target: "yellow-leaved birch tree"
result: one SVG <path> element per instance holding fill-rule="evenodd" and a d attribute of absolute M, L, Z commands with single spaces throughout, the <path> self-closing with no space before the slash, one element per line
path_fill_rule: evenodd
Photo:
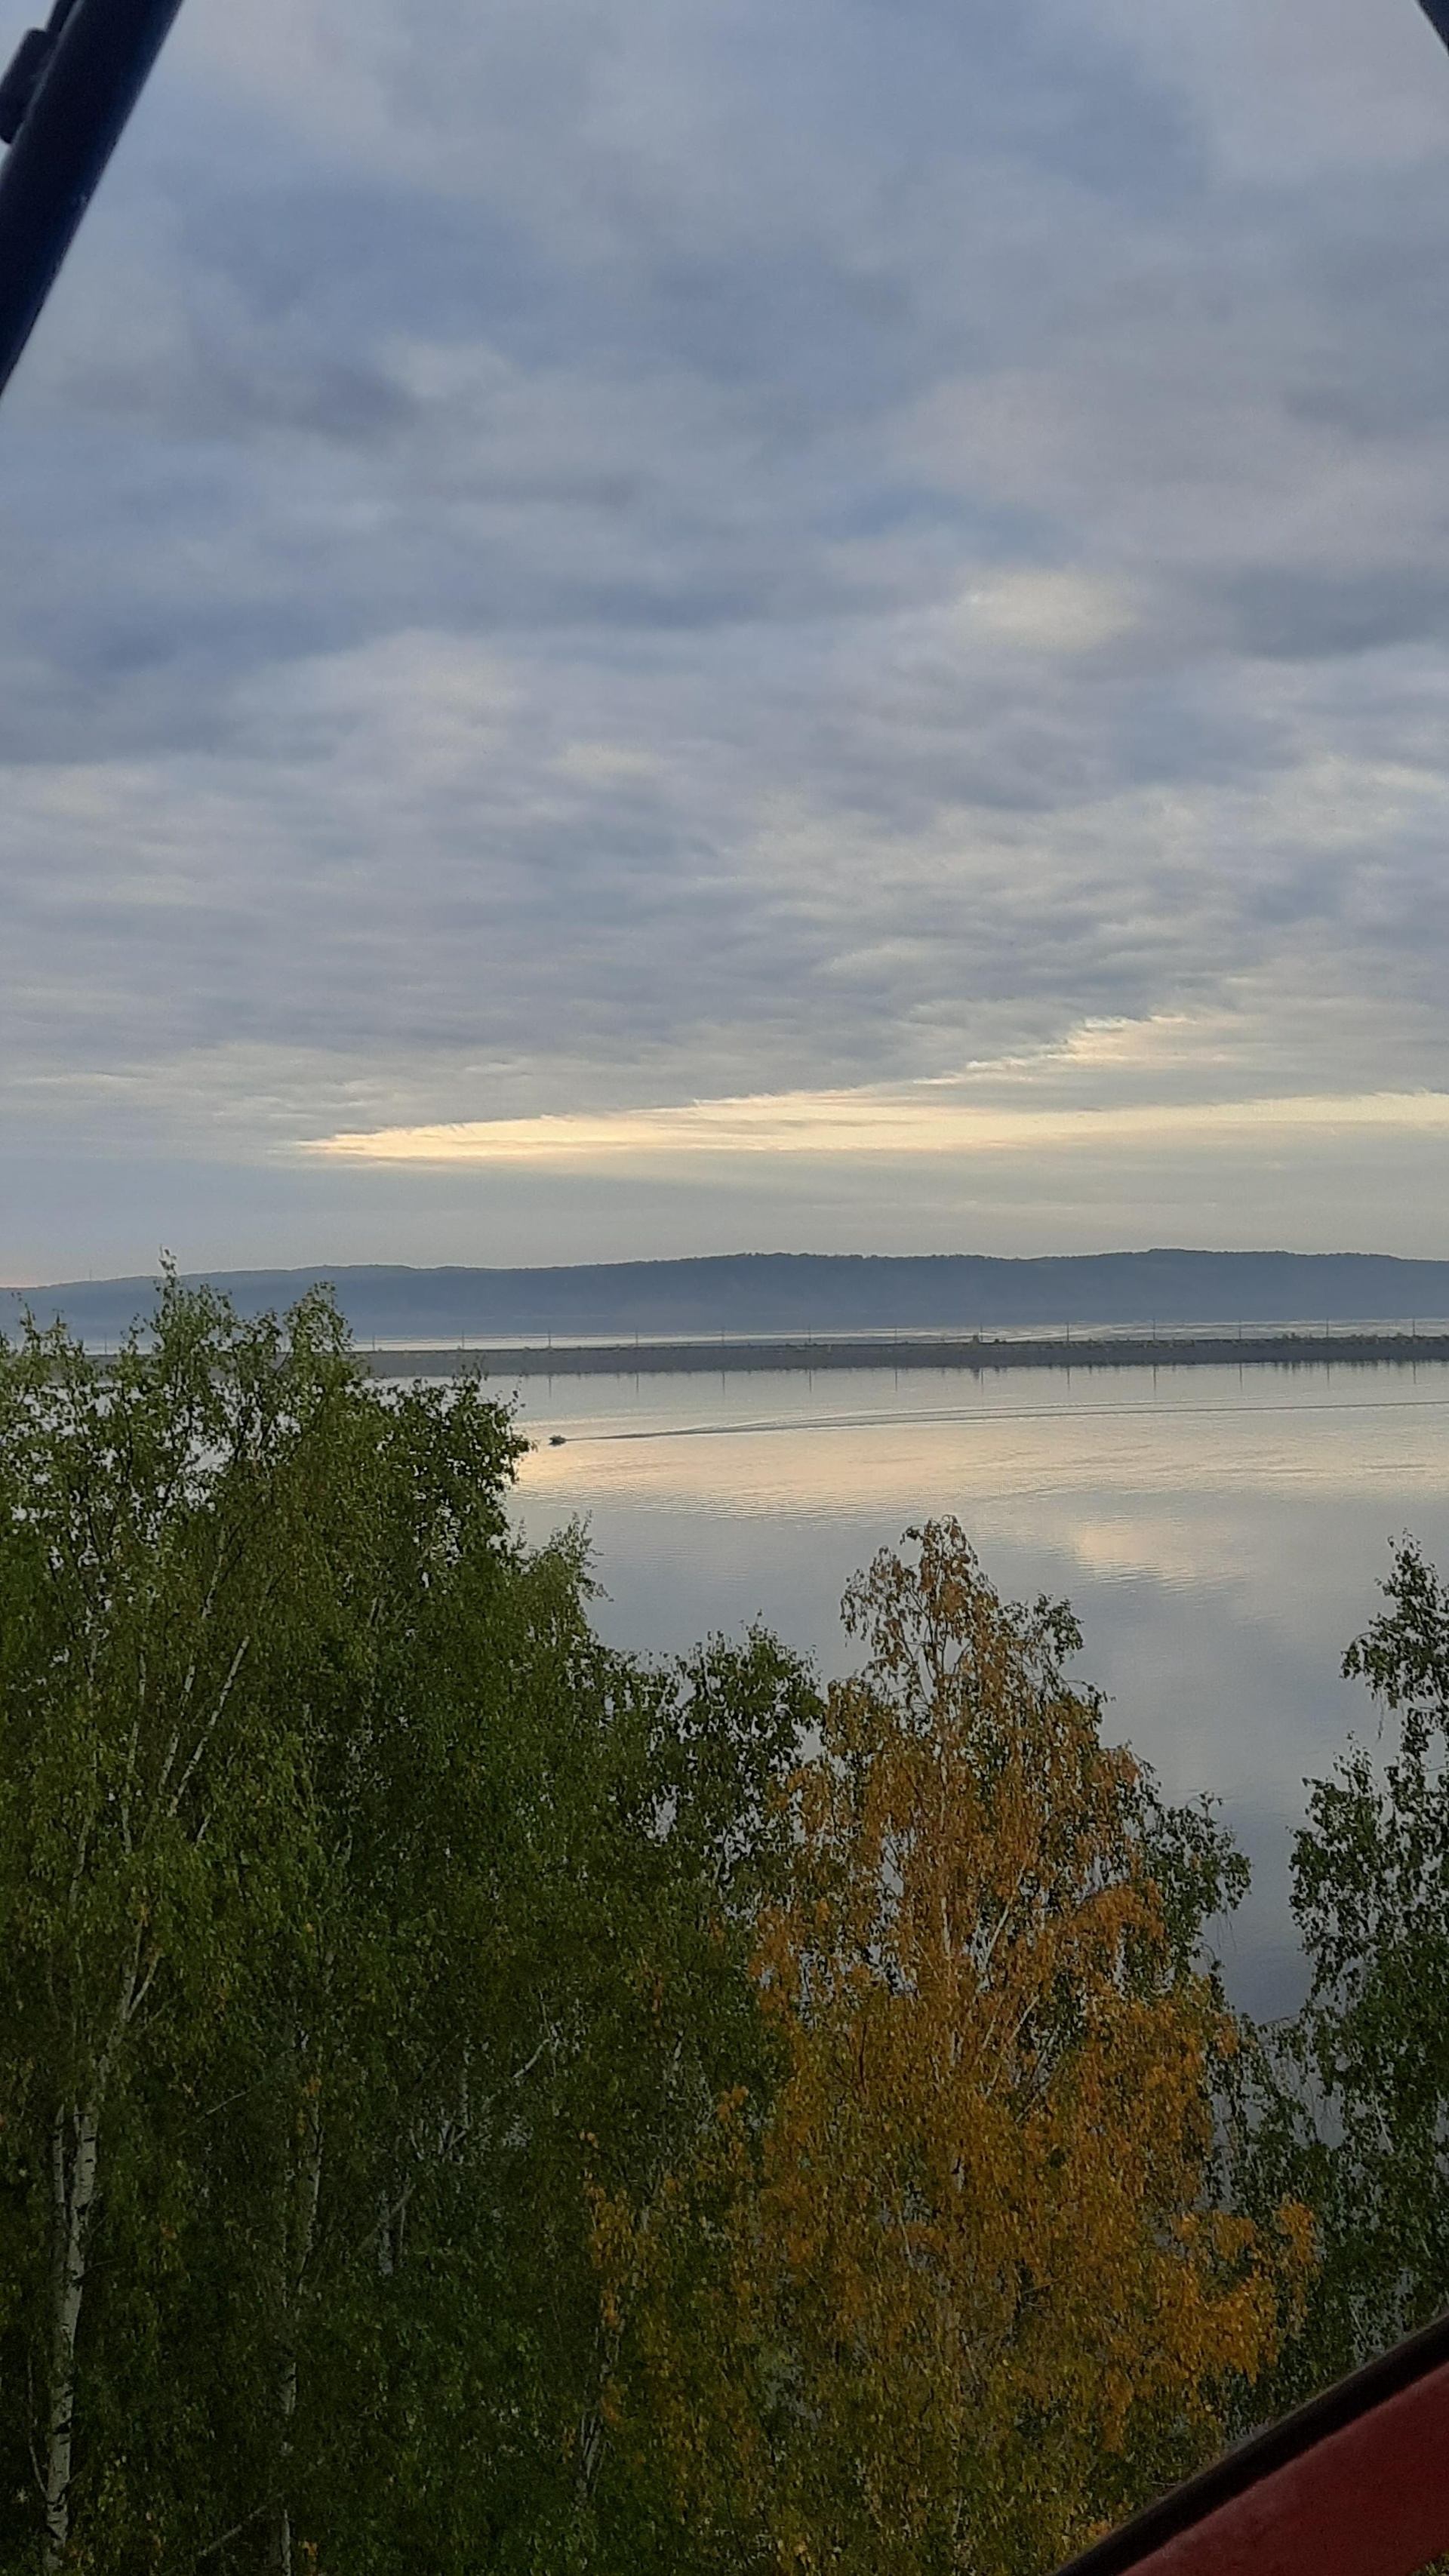
<path fill-rule="evenodd" d="M 909 1533 L 910 1555 L 883 1554 L 846 1596 L 846 1626 L 868 1644 L 864 1670 L 829 1693 L 820 1753 L 795 1778 L 795 1855 L 788 1894 L 762 1917 L 757 1974 L 779 2055 L 772 2099 L 721 2104 L 716 2135 L 644 2226 L 619 2206 L 599 2210 L 599 2255 L 623 2334 L 615 2405 L 623 2438 L 659 2467 L 662 2514 L 677 2515 L 691 2565 L 874 2576 L 984 2576 L 1051 2568 L 1068 2549 L 1217 2444 L 1216 2393 L 1263 2368 L 1308 2259 L 1308 2214 L 1287 2207 L 1271 2240 L 1212 2203 L 1214 2070 L 1236 2041 L 1222 1993 L 1191 1955 L 1228 1853 L 1206 1819 L 1165 1812 L 1129 1754 L 1101 1743 L 1099 1701 L 1063 1674 L 1079 1636 L 1065 1610 L 1003 1604 L 954 1521 Z"/>

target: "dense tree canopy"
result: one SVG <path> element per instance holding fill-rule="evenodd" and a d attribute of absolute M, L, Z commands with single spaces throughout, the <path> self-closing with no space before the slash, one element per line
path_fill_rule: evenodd
<path fill-rule="evenodd" d="M 762 1636 L 651 1670 L 604 1651 L 590 1629 L 584 1554 L 573 1539 L 529 1555 L 509 1536 L 505 1490 L 520 1444 L 505 1411 L 474 1386 L 392 1393 L 365 1381 L 325 1298 L 257 1325 L 168 1284 L 152 1330 L 103 1368 L 58 1335 L 32 1335 L 0 1358 L 0 2186 L 0 2442 L 18 2566 L 531 2567 L 595 2546 L 607 2344 L 591 2247 L 590 2190 L 641 2193 L 763 2051 L 746 1968 L 749 1913 L 779 1856 L 771 1784 L 787 1771 L 813 1702 L 803 1673 Z"/>
<path fill-rule="evenodd" d="M 103 1362 L 54 1330 L 0 1345 L 0 2559 L 6 2574 L 333 2576 L 809 2576 L 1031 2576 L 1246 2425 L 1449 2299 L 1449 1597 L 1412 1546 L 1398 1555 L 1386 1614 L 1349 1653 L 1395 1730 L 1385 1758 L 1359 1746 L 1312 1795 L 1294 1880 L 1314 1991 L 1293 2026 L 1256 2035 L 1229 2010 L 1203 1941 L 1247 1873 L 1208 1809 L 1170 1809 L 1073 1674 L 1081 1640 L 1065 1606 L 1000 1600 L 954 1522 L 929 1523 L 852 1584 L 844 1608 L 858 1668 L 827 1690 L 763 1631 L 658 1662 L 612 1652 L 595 1633 L 584 1536 L 524 1547 L 508 1507 L 521 1435 L 480 1384 L 389 1389 L 363 1373 L 327 1295 L 255 1323 L 168 1278 L 149 1326 Z"/>

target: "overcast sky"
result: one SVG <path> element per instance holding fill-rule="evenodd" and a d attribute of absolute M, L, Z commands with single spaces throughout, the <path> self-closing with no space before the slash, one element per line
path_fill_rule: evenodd
<path fill-rule="evenodd" d="M 0 1279 L 209 1263 L 567 1259 L 740 1248 L 1068 1250 L 1162 1242 L 1449 1251 L 1449 63 L 1411 0 L 461 0 L 191 0 L 0 416 Z M 7 51 L 34 8 L 0 0 Z"/>

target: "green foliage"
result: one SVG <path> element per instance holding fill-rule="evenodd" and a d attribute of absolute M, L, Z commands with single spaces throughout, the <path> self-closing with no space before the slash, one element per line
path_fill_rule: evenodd
<path fill-rule="evenodd" d="M 765 2051 L 747 1970 L 752 1912 L 780 1866 L 774 1796 L 814 1705 L 803 1671 L 762 1635 L 660 1670 L 606 1652 L 589 1628 L 587 1559 L 577 1535 L 529 1555 L 510 1536 L 505 1493 L 522 1442 L 478 1386 L 388 1393 L 362 1376 L 327 1297 L 254 1325 L 168 1279 L 151 1327 L 105 1367 L 55 1332 L 0 1351 L 0 2241 L 0 2454 L 13 2568 L 532 2569 L 605 2553 L 630 2508 L 610 2487 L 602 2402 L 610 2351 L 592 2246 L 591 2193 L 644 2194 L 731 2083 L 756 2081 Z"/>
<path fill-rule="evenodd" d="M 1303 2325 L 1270 2391 L 1274 2403 L 1290 2403 L 1361 2362 L 1449 2305 L 1449 1594 L 1412 1540 L 1402 1543 L 1384 1588 L 1389 1607 L 1348 1650 L 1343 1670 L 1366 1684 L 1381 1707 L 1380 1748 L 1352 1742 L 1330 1777 L 1310 1784 L 1308 1821 L 1294 1841 L 1293 1910 L 1313 1974 L 1309 1999 L 1293 2023 L 1267 2034 L 1246 2075 L 1240 2135 L 1241 2189 L 1249 2200 L 1290 2186 L 1316 2211 L 1321 2264 Z"/>
<path fill-rule="evenodd" d="M 104 1363 L 55 1330 L 0 1344 L 0 2565 L 3 2576 L 210 2576 L 668 2576 L 894 2565 L 908 2527 L 924 2567 L 1023 2571 L 1188 2466 L 1229 2426 L 1274 2410 L 1449 2302 L 1449 1595 L 1412 1545 L 1397 1555 L 1386 1612 L 1347 1657 L 1393 1721 L 1386 1754 L 1358 1745 L 1313 1793 L 1293 1867 L 1313 1994 L 1291 2028 L 1253 2037 L 1228 2011 L 1203 1937 L 1244 1892 L 1246 1867 L 1206 1806 L 1177 1810 L 1101 1731 L 1101 1702 L 1066 1676 L 1082 1640 L 1065 1605 L 1001 1603 L 954 1523 L 917 1531 L 846 1596 L 864 1668 L 820 1699 L 802 1665 L 762 1631 L 653 1664 L 601 1644 L 582 1534 L 525 1549 L 508 1514 L 521 1436 L 478 1383 L 388 1390 L 361 1371 L 328 1295 L 254 1322 L 167 1277 L 150 1323 Z M 1303 2203 L 1314 2210 L 1319 2259 L 1296 2335 L 1271 2359 L 1305 2275 Z"/>

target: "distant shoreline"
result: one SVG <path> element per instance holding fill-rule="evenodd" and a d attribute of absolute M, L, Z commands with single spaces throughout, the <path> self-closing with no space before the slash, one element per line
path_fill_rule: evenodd
<path fill-rule="evenodd" d="M 1024 1368 L 1068 1370 L 1252 1365 L 1282 1367 L 1449 1363 L 1449 1333 L 1257 1331 L 1241 1334 L 1056 1333 L 1031 1337 L 912 1335 L 891 1339 L 842 1336 L 571 1342 L 515 1347 L 462 1343 L 455 1347 L 391 1346 L 360 1350 L 358 1355 L 376 1376 L 441 1377 L 475 1373 L 490 1378 L 729 1374 L 752 1372 L 930 1369 L 977 1374 Z"/>
<path fill-rule="evenodd" d="M 796 1346 L 951 1342 L 1057 1343 L 1066 1336 L 1195 1339 L 1242 1333 L 1256 1342 L 1301 1335 L 1449 1335 L 1449 1259 L 1161 1249 L 1015 1259 L 969 1254 L 867 1256 L 765 1253 L 514 1268 L 348 1265 L 182 1273 L 182 1283 L 225 1294 L 242 1317 L 285 1312 L 319 1283 L 329 1282 L 358 1347 L 501 1354 L 520 1349 L 700 1345 L 787 1349 L 791 1357 L 754 1366 L 868 1365 L 852 1354 L 846 1362 L 792 1356 Z M 156 1281 L 136 1276 L 0 1290 L 0 1330 L 15 1331 L 28 1313 L 42 1328 L 58 1320 L 88 1345 L 120 1339 L 155 1308 Z"/>

